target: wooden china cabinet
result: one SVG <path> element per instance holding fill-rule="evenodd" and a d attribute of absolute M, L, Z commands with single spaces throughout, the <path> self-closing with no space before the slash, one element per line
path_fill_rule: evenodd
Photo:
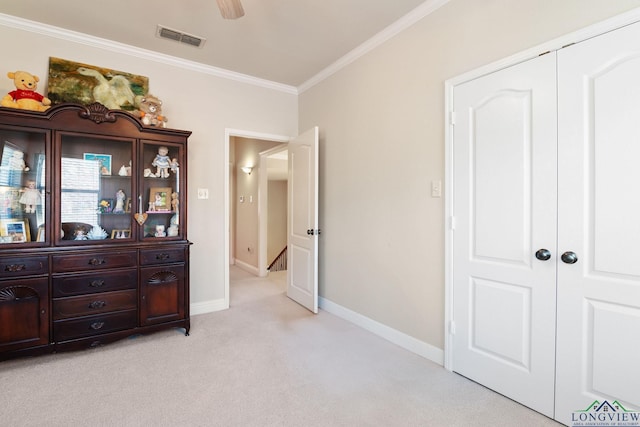
<path fill-rule="evenodd" d="M 189 242 L 187 238 L 187 140 L 191 132 L 144 126 L 131 114 L 95 103 L 88 106 L 69 104 L 55 106 L 42 113 L 0 107 L 0 359 L 40 353 L 93 347 L 132 335 L 173 327 L 183 328 L 187 336 L 189 332 Z"/>

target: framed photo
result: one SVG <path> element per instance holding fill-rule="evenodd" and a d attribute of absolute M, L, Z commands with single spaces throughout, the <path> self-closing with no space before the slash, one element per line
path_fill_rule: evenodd
<path fill-rule="evenodd" d="M 111 239 L 126 239 L 131 237 L 131 229 L 113 229 L 111 235 Z"/>
<path fill-rule="evenodd" d="M 114 205 L 113 199 L 108 199 L 102 198 L 104 199 L 101 199 L 98 205 L 98 211 L 101 213 L 111 213 L 113 209 Z"/>
<path fill-rule="evenodd" d="M 99 161 L 100 175 L 111 175 L 112 169 L 112 156 L 107 154 L 83 153 L 83 160 L 90 160 Z"/>
<path fill-rule="evenodd" d="M 45 229 L 44 225 L 38 226 L 37 237 L 36 241 L 39 242 L 45 242 Z"/>
<path fill-rule="evenodd" d="M 171 197 L 172 189 L 169 187 L 151 187 L 149 195 L 149 211 L 171 211 Z"/>
<path fill-rule="evenodd" d="M 30 230 L 28 222 L 28 219 L 7 219 L 2 221 L 2 225 L 0 229 L 3 238 L 1 242 L 8 243 L 22 243 L 31 241 L 30 236 Z"/>
<path fill-rule="evenodd" d="M 132 208 L 132 202 L 131 198 L 127 198 L 125 202 L 125 208 L 124 208 L 126 213 L 130 213 Z"/>
<path fill-rule="evenodd" d="M 109 109 L 118 109 L 131 111 L 136 109 L 136 97 L 147 95 L 149 88 L 149 81 L 148 77 L 102 67 L 76 62 L 54 57 L 49 57 L 49 71 L 47 91 L 47 97 L 51 99 L 53 105 L 69 102 L 88 105 L 94 102 L 99 102 Z M 109 95 L 115 92 L 117 96 Z"/>

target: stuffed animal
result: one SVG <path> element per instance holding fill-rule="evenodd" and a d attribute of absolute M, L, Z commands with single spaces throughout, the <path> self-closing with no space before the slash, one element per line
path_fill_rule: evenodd
<path fill-rule="evenodd" d="M 36 92 L 37 84 L 40 79 L 36 76 L 24 71 L 18 71 L 14 72 L 10 72 L 6 75 L 10 78 L 14 80 L 15 90 L 4 96 L 0 102 L 0 106 L 36 111 L 46 111 L 51 106 L 51 100 Z"/>
<path fill-rule="evenodd" d="M 156 126 L 166 128 L 167 117 L 162 115 L 162 101 L 152 95 L 148 94 L 141 99 L 139 103 L 139 110 L 134 111 L 134 115 L 139 118 L 144 125 Z"/>

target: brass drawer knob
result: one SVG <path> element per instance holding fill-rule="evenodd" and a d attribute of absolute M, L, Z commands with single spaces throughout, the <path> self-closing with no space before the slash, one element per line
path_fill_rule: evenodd
<path fill-rule="evenodd" d="M 105 324 L 104 322 L 95 322 L 90 325 L 90 326 L 92 329 L 97 330 L 101 329 Z"/>
<path fill-rule="evenodd" d="M 88 307 L 91 309 L 96 309 L 103 308 L 107 305 L 106 301 L 94 301 L 90 303 Z"/>

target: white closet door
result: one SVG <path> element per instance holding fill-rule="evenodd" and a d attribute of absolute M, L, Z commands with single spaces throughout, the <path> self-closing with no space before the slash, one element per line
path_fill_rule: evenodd
<path fill-rule="evenodd" d="M 584 410 L 596 400 L 617 401 L 627 408 L 640 409 L 640 25 L 635 24 L 560 50 L 558 54 L 559 84 L 559 224 L 558 253 L 574 252 L 578 260 L 574 265 L 558 261 L 557 400 L 556 419 L 570 425 L 573 411 Z"/>
<path fill-rule="evenodd" d="M 456 113 L 454 131 L 454 206 L 455 228 L 453 242 L 454 273 L 453 280 L 455 333 L 452 340 L 452 364 L 453 370 L 542 413 L 552 417 L 554 408 L 556 241 L 556 70 L 555 53 L 551 53 L 454 87 L 454 109 Z M 550 259 L 538 260 L 535 254 L 540 249 L 548 250 Z"/>

